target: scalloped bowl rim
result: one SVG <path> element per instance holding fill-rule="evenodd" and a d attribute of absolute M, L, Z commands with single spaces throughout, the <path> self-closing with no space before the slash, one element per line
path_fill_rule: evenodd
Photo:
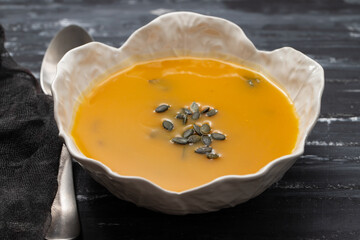
<path fill-rule="evenodd" d="M 196 15 L 200 17 L 204 17 L 214 19 L 225 22 L 234 26 L 243 33 L 245 38 L 253 45 L 256 51 L 265 54 L 271 54 L 274 52 L 289 49 L 300 53 L 304 57 L 311 61 L 311 62 L 322 70 L 322 83 L 317 95 L 316 116 L 311 124 L 308 125 L 303 138 L 298 141 L 299 145 L 298 150 L 291 153 L 292 154 L 284 155 L 271 161 L 255 173 L 242 175 L 226 175 L 216 178 L 209 182 L 202 185 L 178 192 L 168 190 L 145 178 L 140 176 L 127 176 L 121 175 L 113 171 L 107 166 L 101 162 L 95 159 L 82 156 L 76 153 L 77 150 L 72 149 L 72 145 L 70 144 L 71 138 L 65 131 L 60 123 L 60 118 L 57 112 L 57 105 L 54 106 L 54 111 L 55 119 L 59 128 L 59 134 L 64 140 L 71 155 L 76 157 L 76 159 L 80 159 L 85 162 L 91 162 L 104 170 L 107 175 L 112 179 L 135 179 L 144 181 L 148 183 L 167 194 L 183 195 L 184 194 L 197 191 L 215 183 L 231 179 L 245 179 L 247 180 L 261 177 L 267 173 L 275 165 L 280 162 L 289 160 L 293 158 L 297 158 L 303 154 L 305 145 L 305 141 L 312 129 L 315 125 L 320 114 L 321 99 L 324 88 L 324 71 L 320 64 L 294 48 L 288 47 L 284 47 L 268 51 L 259 50 L 245 34 L 239 26 L 232 22 L 222 18 L 189 12 L 172 12 L 160 16 L 134 31 L 120 48 L 116 48 L 99 42 L 91 42 L 79 47 L 73 49 L 66 53 L 58 64 L 58 68 L 62 66 L 62 62 L 69 54 L 83 49 L 91 47 L 91 45 L 101 44 L 120 52 L 124 48 L 131 42 L 133 37 L 139 32 L 156 22 L 170 15 L 175 15 L 184 13 Z M 54 100 L 54 103 L 57 102 L 57 91 L 52 83 L 51 89 Z M 58 79 L 58 70 L 54 79 Z"/>

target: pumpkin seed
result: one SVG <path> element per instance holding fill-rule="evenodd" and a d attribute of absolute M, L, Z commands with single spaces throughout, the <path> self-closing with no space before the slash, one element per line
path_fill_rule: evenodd
<path fill-rule="evenodd" d="M 211 145 L 212 141 L 210 137 L 206 135 L 202 135 L 204 136 L 201 136 L 201 140 L 203 144 L 207 146 Z"/>
<path fill-rule="evenodd" d="M 174 126 L 173 123 L 167 120 L 164 120 L 162 124 L 162 125 L 165 129 L 169 131 L 173 130 Z"/>
<path fill-rule="evenodd" d="M 207 158 L 210 159 L 216 159 L 220 156 L 218 154 L 214 153 L 207 153 Z"/>
<path fill-rule="evenodd" d="M 165 104 L 161 104 L 163 105 L 159 105 L 155 110 L 156 113 L 160 113 L 164 112 L 168 110 L 170 106 Z"/>
<path fill-rule="evenodd" d="M 195 102 L 193 102 L 190 107 L 190 110 L 194 113 L 199 111 L 199 105 Z"/>
<path fill-rule="evenodd" d="M 173 143 L 184 145 L 188 143 L 188 140 L 186 138 L 180 137 L 174 137 L 172 140 Z"/>
<path fill-rule="evenodd" d="M 218 111 L 216 109 L 213 109 L 209 110 L 206 114 L 208 117 L 210 117 L 216 115 Z"/>
<path fill-rule="evenodd" d="M 193 129 L 189 129 L 187 130 L 183 133 L 183 137 L 186 138 L 187 138 L 194 134 L 194 130 Z"/>
<path fill-rule="evenodd" d="M 211 136 L 214 140 L 225 140 L 226 136 L 224 134 L 218 133 L 212 133 Z"/>
<path fill-rule="evenodd" d="M 254 87 L 254 84 L 252 79 L 251 79 L 246 82 L 250 85 L 248 86 Z"/>
<path fill-rule="evenodd" d="M 196 149 L 195 152 L 195 153 L 202 154 L 209 153 L 213 150 L 212 149 L 211 147 L 200 147 Z"/>
<path fill-rule="evenodd" d="M 188 110 L 190 109 L 184 108 L 181 110 L 187 115 L 192 115 L 193 114 L 192 111 Z"/>
<path fill-rule="evenodd" d="M 196 143 L 200 141 L 201 139 L 202 138 L 198 135 L 192 135 L 187 139 L 188 141 L 188 143 Z"/>
<path fill-rule="evenodd" d="M 195 111 L 197 112 L 194 112 L 191 118 L 194 120 L 198 120 L 200 116 L 200 115 L 199 111 Z"/>
<path fill-rule="evenodd" d="M 195 124 L 193 124 L 193 128 L 195 132 L 199 135 L 203 135 L 202 134 L 200 130 L 200 126 L 199 126 Z"/>
<path fill-rule="evenodd" d="M 207 124 L 203 124 L 200 128 L 201 135 L 202 133 L 203 135 L 206 134 L 210 133 L 211 129 L 209 125 Z"/>
<path fill-rule="evenodd" d="M 183 119 L 187 116 L 185 114 L 181 113 L 176 113 L 178 114 L 174 117 L 177 119 Z"/>
<path fill-rule="evenodd" d="M 207 106 L 206 108 L 205 106 L 201 112 L 201 114 L 203 114 L 207 113 L 210 109 L 211 108 Z"/>
<path fill-rule="evenodd" d="M 187 115 L 184 115 L 183 121 L 183 125 L 186 125 L 187 121 Z"/>

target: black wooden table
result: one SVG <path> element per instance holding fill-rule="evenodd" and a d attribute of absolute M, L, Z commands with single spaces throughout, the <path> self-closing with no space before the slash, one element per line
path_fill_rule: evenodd
<path fill-rule="evenodd" d="M 7 33 L 6 47 L 19 64 L 29 69 L 38 79 L 42 58 L 50 40 L 58 30 L 70 24 L 77 24 L 85 28 L 98 41 L 119 48 L 133 31 L 160 15 L 167 12 L 183 10 L 222 17 L 237 23 L 260 50 L 271 50 L 285 46 L 294 47 L 319 62 L 325 69 L 326 85 L 323 97 L 321 115 L 316 126 L 306 143 L 305 153 L 280 181 L 256 198 L 236 207 L 208 214 L 181 216 L 171 216 L 153 212 L 116 198 L 93 180 L 75 163 L 74 168 L 76 192 L 82 230 L 81 239 L 360 239 L 360 0 L 330 1 L 254 1 L 250 0 L 238 1 L 192 1 L 184 0 L 152 1 L 133 0 L 121 1 L 107 0 L 103 1 L 87 0 L 43 0 L 39 1 L 13 0 L 0 0 L 0 21 Z"/>

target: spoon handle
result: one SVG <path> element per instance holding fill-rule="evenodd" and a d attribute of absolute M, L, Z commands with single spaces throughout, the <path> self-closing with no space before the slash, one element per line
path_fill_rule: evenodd
<path fill-rule="evenodd" d="M 51 210 L 52 221 L 45 238 L 49 240 L 51 239 L 55 240 L 56 239 L 75 239 L 80 233 L 80 226 L 78 217 L 77 212 L 77 205 L 76 205 L 74 189 L 71 157 L 65 145 L 63 145 L 60 157 L 59 171 L 58 176 L 58 190 L 53 203 Z"/>

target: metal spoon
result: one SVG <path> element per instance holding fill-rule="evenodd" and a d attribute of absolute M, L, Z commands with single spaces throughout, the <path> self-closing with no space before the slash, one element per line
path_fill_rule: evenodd
<path fill-rule="evenodd" d="M 47 239 L 75 239 L 80 233 L 80 227 L 74 190 L 72 167 L 71 157 L 65 145 L 63 145 L 60 157 L 59 171 L 58 176 L 58 190 L 51 208 L 51 213 L 52 219 L 51 224 L 45 237 Z M 50 43 L 43 60 L 40 73 L 40 81 L 42 89 L 46 95 L 51 95 L 51 85 L 55 77 L 57 64 L 66 52 L 76 47 L 80 46 L 93 40 L 84 29 L 75 25 L 70 25 L 57 33 Z"/>

